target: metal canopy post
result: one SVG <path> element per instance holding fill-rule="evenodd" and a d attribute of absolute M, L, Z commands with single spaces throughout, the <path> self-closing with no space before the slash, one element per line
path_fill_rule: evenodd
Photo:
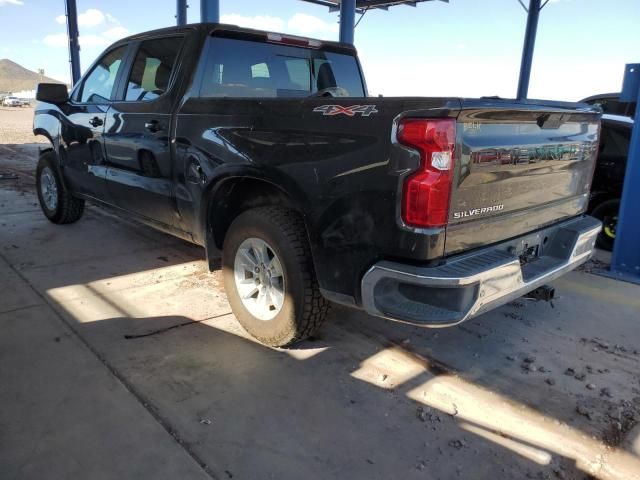
<path fill-rule="evenodd" d="M 355 15 L 356 11 L 356 0 L 342 0 L 340 4 L 340 26 L 339 41 L 345 43 L 354 44 Z"/>
<path fill-rule="evenodd" d="M 527 99 L 534 49 L 538 24 L 539 15 L 541 8 L 541 0 L 530 0 L 529 4 L 525 35 L 521 63 L 519 80 L 517 94 L 517 99 Z"/>
<path fill-rule="evenodd" d="M 220 18 L 219 11 L 219 0 L 200 0 L 201 12 L 201 22 L 214 23 L 218 23 Z"/>
<path fill-rule="evenodd" d="M 640 284 L 640 207 L 640 190 L 638 186 L 640 182 L 640 126 L 638 122 L 638 111 L 636 106 L 636 111 L 627 160 L 623 189 L 616 228 L 616 235 L 610 269 L 608 275 L 614 278 Z M 621 101 L 630 102 L 635 101 L 640 103 L 640 63 L 626 65 L 622 92 L 620 96 Z"/>
<path fill-rule="evenodd" d="M 81 74 L 79 51 L 80 51 L 77 12 L 76 0 L 65 0 L 69 46 L 70 62 L 72 84 L 75 85 L 80 78 Z"/>
<path fill-rule="evenodd" d="M 176 22 L 178 26 L 184 26 L 187 22 L 187 0 L 177 0 L 176 9 Z"/>

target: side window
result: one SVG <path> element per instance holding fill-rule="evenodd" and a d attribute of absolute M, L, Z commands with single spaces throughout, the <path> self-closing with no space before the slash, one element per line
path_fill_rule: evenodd
<path fill-rule="evenodd" d="M 152 101 L 166 92 L 169 86 L 169 81 L 182 43 L 183 37 L 169 37 L 167 38 L 148 40 L 141 43 L 135 58 L 128 81 L 125 96 L 125 101 Z"/>
<path fill-rule="evenodd" d="M 82 86 L 79 97 L 81 103 L 105 103 L 110 100 L 115 83 L 127 46 L 123 46 L 117 48 L 106 54 L 85 79 Z"/>

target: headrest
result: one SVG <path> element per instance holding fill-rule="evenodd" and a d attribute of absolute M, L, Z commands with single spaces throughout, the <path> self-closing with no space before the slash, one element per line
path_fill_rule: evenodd
<path fill-rule="evenodd" d="M 168 89 L 171 72 L 171 68 L 163 64 L 160 64 L 157 69 L 155 79 L 155 85 L 157 90 L 165 91 Z"/>
<path fill-rule="evenodd" d="M 337 87 L 337 83 L 331 67 L 330 63 L 327 62 L 322 64 L 318 70 L 317 79 L 317 90 L 322 90 L 328 88 L 333 88 Z"/>

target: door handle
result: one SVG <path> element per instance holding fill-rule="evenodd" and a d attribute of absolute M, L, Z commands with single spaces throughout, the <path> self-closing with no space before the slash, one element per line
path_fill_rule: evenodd
<path fill-rule="evenodd" d="M 153 120 L 145 122 L 145 128 L 149 131 L 153 133 L 155 133 L 161 130 L 162 130 L 162 126 L 160 124 L 157 120 Z"/>
<path fill-rule="evenodd" d="M 93 117 L 90 121 L 89 119 L 89 124 L 93 126 L 94 127 L 102 126 L 104 122 L 103 121 L 103 120 L 96 116 L 97 117 Z"/>

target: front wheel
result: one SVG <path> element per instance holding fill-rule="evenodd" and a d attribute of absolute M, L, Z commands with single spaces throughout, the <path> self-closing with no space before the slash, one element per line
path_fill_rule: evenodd
<path fill-rule="evenodd" d="M 329 303 L 321 295 L 316 279 L 303 220 L 297 212 L 279 207 L 261 207 L 246 211 L 237 217 L 230 226 L 224 242 L 223 253 L 223 276 L 226 293 L 235 316 L 247 332 L 262 343 L 271 346 L 284 347 L 309 337 L 321 326 L 328 312 Z"/>
<path fill-rule="evenodd" d="M 602 221 L 603 227 L 597 238 L 596 243 L 598 247 L 610 251 L 613 249 L 616 233 L 617 222 L 620 203 L 619 199 L 612 199 L 603 202 L 594 208 L 591 214 L 594 217 Z"/>
<path fill-rule="evenodd" d="M 48 152 L 41 155 L 38 164 L 36 174 L 36 186 L 39 202 L 42 210 L 46 217 L 52 222 L 58 224 L 66 224 L 73 223 L 80 219 L 84 211 L 85 201 L 72 196 L 70 192 L 66 189 L 61 180 L 55 164 L 56 160 L 53 153 Z"/>

